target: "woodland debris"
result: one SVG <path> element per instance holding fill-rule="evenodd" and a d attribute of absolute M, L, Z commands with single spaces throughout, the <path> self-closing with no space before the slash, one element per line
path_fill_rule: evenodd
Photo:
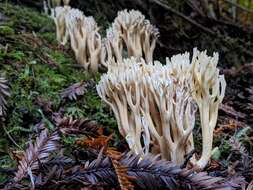
<path fill-rule="evenodd" d="M 63 98 L 67 98 L 72 101 L 75 100 L 77 100 L 77 97 L 80 96 L 85 95 L 83 94 L 87 91 L 86 86 L 87 86 L 85 82 L 83 81 L 73 84 L 67 88 L 62 91 L 61 93 L 61 97 Z"/>

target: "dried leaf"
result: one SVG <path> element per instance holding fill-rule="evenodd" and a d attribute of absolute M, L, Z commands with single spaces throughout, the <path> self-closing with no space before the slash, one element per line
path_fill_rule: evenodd
<path fill-rule="evenodd" d="M 224 69 L 223 72 L 226 76 L 230 76 L 234 77 L 239 76 L 242 74 L 253 73 L 253 63 L 249 63 L 251 64 L 245 64 L 239 67 L 240 68 Z"/>
<path fill-rule="evenodd" d="M 247 151 L 246 149 L 239 140 L 234 137 L 232 137 L 229 139 L 229 143 L 231 146 L 231 151 L 235 151 L 233 152 L 238 153 L 242 155 L 247 155 Z"/>
<path fill-rule="evenodd" d="M 67 98 L 72 101 L 72 100 L 76 100 L 78 96 L 79 96 L 83 95 L 86 91 L 86 83 L 83 81 L 76 83 L 63 90 L 61 93 L 61 97 L 63 98 Z"/>
<path fill-rule="evenodd" d="M 116 173 L 119 184 L 120 184 L 121 190 L 134 190 L 134 186 L 133 186 L 131 181 L 130 180 L 130 179 L 134 179 L 133 178 L 127 175 L 128 168 L 126 167 L 128 166 L 124 166 L 115 159 L 112 158 L 111 160 Z"/>
<path fill-rule="evenodd" d="M 242 188 L 242 190 L 253 190 L 253 179 L 248 185 L 246 189 L 246 187 Z"/>
<path fill-rule="evenodd" d="M 90 185 L 86 187 L 81 188 L 81 190 L 104 190 L 104 189 L 101 185 L 97 184 L 93 185 Z"/>
<path fill-rule="evenodd" d="M 72 135 L 83 134 L 87 136 L 94 137 L 95 137 L 102 133 L 102 127 L 98 125 L 99 124 L 95 121 L 87 119 L 75 119 L 75 120 L 71 117 L 65 117 L 61 118 L 60 116 L 57 116 L 53 118 L 55 122 L 55 123 L 58 128 L 60 132 L 66 135 Z"/>
<path fill-rule="evenodd" d="M 17 151 L 13 150 L 9 152 L 11 153 L 10 154 L 13 160 L 15 160 L 18 164 L 20 160 L 21 161 L 23 159 L 24 155 L 24 151 Z"/>
<path fill-rule="evenodd" d="M 7 103 L 6 98 L 10 96 L 10 90 L 6 79 L 0 77 L 0 117 L 1 117 L 5 116 L 6 112 L 6 107 Z"/>
<path fill-rule="evenodd" d="M 104 136 L 102 135 L 95 138 L 85 138 L 81 140 L 76 141 L 76 144 L 86 147 L 92 148 L 95 149 L 100 149 L 104 147 L 107 147 L 108 145 L 108 143 L 111 139 L 113 134 L 112 134 L 108 136 Z"/>
<path fill-rule="evenodd" d="M 219 107 L 219 109 L 223 111 L 227 114 L 233 117 L 238 118 L 243 118 L 241 119 L 245 118 L 246 115 L 238 111 L 237 111 L 232 107 L 226 104 L 220 104 Z"/>
<path fill-rule="evenodd" d="M 229 164 L 228 167 L 227 171 L 228 175 L 232 175 L 235 174 L 243 176 L 247 181 L 250 181 L 253 177 L 253 158 L 248 152 L 242 143 L 235 137 L 231 137 L 229 141 L 229 142 L 231 146 L 231 152 L 227 160 Z"/>
<path fill-rule="evenodd" d="M 241 178 L 237 178 L 226 181 L 224 179 L 215 177 L 208 176 L 205 172 L 196 173 L 192 170 L 182 169 L 174 164 L 170 162 L 161 159 L 157 156 L 145 156 L 144 158 L 140 158 L 139 156 L 131 154 L 125 154 L 118 162 L 119 164 L 127 167 L 127 175 L 135 177 L 133 179 L 136 189 L 168 189 L 172 190 L 177 189 L 187 190 L 196 189 L 234 189 L 239 188 L 242 182 Z M 86 162 L 83 169 L 79 165 L 72 169 L 72 180 L 79 180 L 88 184 L 95 184 L 99 182 L 102 182 L 110 187 L 114 186 L 117 180 L 117 176 L 113 168 L 113 164 L 107 156 L 103 158 L 100 154 L 97 159 L 91 162 Z"/>
<path fill-rule="evenodd" d="M 116 157 L 112 162 L 112 158 L 103 154 L 104 150 L 102 149 L 95 160 L 76 162 L 67 157 L 57 157 L 43 164 L 39 165 L 40 167 L 38 171 L 40 172 L 35 178 L 35 189 L 82 189 L 80 188 L 89 189 L 111 189 L 113 186 L 116 190 L 120 188 L 118 182 L 121 183 L 121 188 L 124 189 L 125 187 L 131 189 L 132 185 L 124 177 L 131 180 L 136 190 L 137 189 L 165 189 L 172 190 L 176 189 L 184 190 L 203 189 L 208 190 L 225 189 L 234 190 L 241 187 L 245 182 L 239 177 L 234 177 L 228 180 L 221 178 L 208 176 L 206 172 L 195 173 L 194 170 L 183 169 L 169 161 L 161 160 L 159 156 L 148 155 L 143 157 L 130 153 L 124 154 L 120 157 Z M 20 189 L 12 187 L 8 189 Z M 19 183 L 14 185 L 18 187 Z"/>
<path fill-rule="evenodd" d="M 220 124 L 219 123 L 218 128 L 215 129 L 214 134 L 216 136 L 224 132 L 225 131 L 234 131 L 239 128 L 243 128 L 244 127 L 243 123 L 239 122 L 235 120 L 229 120 L 228 123 L 224 124 Z M 224 120 L 225 122 L 225 119 Z"/>
<path fill-rule="evenodd" d="M 32 171 L 38 169 L 39 167 L 39 162 L 41 163 L 45 163 L 49 158 L 50 153 L 58 149 L 58 141 L 60 138 L 58 134 L 58 132 L 55 132 L 51 135 L 48 134 L 48 130 L 46 129 L 40 133 L 39 137 L 36 138 L 36 142 L 33 144 L 30 142 L 29 146 L 26 151 L 25 150 L 24 156 L 20 162 L 19 163 L 18 170 L 15 174 L 14 182 L 18 182 L 21 180 L 29 174 L 30 178 L 33 183 L 32 175 Z"/>

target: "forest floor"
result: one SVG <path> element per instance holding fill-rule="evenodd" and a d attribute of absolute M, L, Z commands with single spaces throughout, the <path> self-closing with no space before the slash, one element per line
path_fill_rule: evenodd
<path fill-rule="evenodd" d="M 54 23 L 53 20 L 46 15 L 29 8 L 16 6 L 11 4 L 0 3 L 0 69 L 1 77 L 8 79 L 11 90 L 11 96 L 8 100 L 8 111 L 5 120 L 5 126 L 6 130 L 18 146 L 18 148 L 7 135 L 5 131 L 1 129 L 0 148 L 0 167 L 5 168 L 14 167 L 16 164 L 12 156 L 12 151 L 27 148 L 27 143 L 37 135 L 37 124 L 43 120 L 53 129 L 52 115 L 56 113 L 75 118 L 85 118 L 97 121 L 103 126 L 108 129 L 108 134 L 112 133 L 117 127 L 113 114 L 97 94 L 95 86 L 100 77 L 101 73 L 91 74 L 80 68 L 76 63 L 70 47 L 60 48 L 56 40 Z M 76 83 L 80 83 L 78 87 L 84 92 L 79 96 L 77 95 L 72 101 L 62 93 L 66 88 Z M 65 144 L 72 143 L 76 140 L 67 136 L 64 140 Z M 0 175 L 0 181 L 2 182 L 9 176 Z"/>
<path fill-rule="evenodd" d="M 83 70 L 77 65 L 70 47 L 59 47 L 56 38 L 53 20 L 46 15 L 30 8 L 22 7 L 7 3 L 0 3 L 0 77 L 7 78 L 11 96 L 7 99 L 8 103 L 7 113 L 2 124 L 0 132 L 0 188 L 2 188 L 12 179 L 19 160 L 19 153 L 26 149 L 31 141 L 35 139 L 42 127 L 54 132 L 57 125 L 57 118 L 72 118 L 78 120 L 83 119 L 92 125 L 103 126 L 103 135 L 108 136 L 113 134 L 109 144 L 119 151 L 125 151 L 128 147 L 117 131 L 117 125 L 112 112 L 108 106 L 102 102 L 96 91 L 96 85 L 102 73 L 91 74 Z M 221 70 L 225 75 L 228 84 L 226 96 L 219 112 L 219 120 L 215 131 L 214 144 L 216 148 L 207 170 L 211 176 L 229 177 L 234 175 L 243 176 L 248 183 L 253 177 L 253 98 L 252 65 L 246 64 L 240 67 Z M 80 149 L 78 143 L 81 137 L 62 135 L 62 145 L 70 154 L 75 155 L 75 151 Z M 197 139 L 196 148 L 198 154 L 201 149 L 201 136 L 195 135 Z M 200 127 L 196 125 L 195 134 L 199 134 Z M 108 26 L 109 22 L 99 24 L 103 26 Z M 107 140 L 103 139 L 103 143 Z"/>

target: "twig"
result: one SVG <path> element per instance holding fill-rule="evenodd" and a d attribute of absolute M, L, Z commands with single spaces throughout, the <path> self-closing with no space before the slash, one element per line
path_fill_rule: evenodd
<path fill-rule="evenodd" d="M 0 166 L 0 173 L 2 173 L 10 175 L 14 175 L 14 174 L 16 171 L 16 169 L 10 168 L 1 168 Z"/>
<path fill-rule="evenodd" d="M 194 25 L 207 33 L 214 36 L 216 35 L 216 33 L 209 29 L 201 25 L 190 18 L 179 12 L 169 6 L 165 4 L 159 0 L 150 0 L 150 1 L 159 5 L 167 10 L 171 12 L 179 17 L 180 17 L 187 21 L 193 25 Z"/>
<path fill-rule="evenodd" d="M 20 149 L 22 148 L 15 142 L 15 141 L 9 133 L 6 128 L 3 122 L 0 122 L 1 126 L 4 130 L 6 134 L 12 143 Z"/>
<path fill-rule="evenodd" d="M 224 69 L 223 72 L 226 76 L 230 76 L 234 77 L 238 76 L 242 74 L 253 73 L 253 63 L 251 63 L 243 65 L 238 68 L 234 69 L 236 68 L 228 69 Z"/>
<path fill-rule="evenodd" d="M 253 14 L 253 11 L 240 5 L 229 0 L 224 0 L 225 2 L 230 4 L 240 9 L 249 13 Z"/>
<path fill-rule="evenodd" d="M 83 66 L 79 64 L 65 64 L 66 66 L 74 68 L 83 68 Z"/>
<path fill-rule="evenodd" d="M 185 161 L 184 162 L 181 166 L 181 168 L 185 168 L 187 165 L 187 164 L 192 157 L 196 152 L 196 151 L 194 148 L 192 151 L 188 153 L 185 157 Z"/>
<path fill-rule="evenodd" d="M 202 10 L 191 1 L 189 0 L 187 0 L 186 3 L 194 10 L 200 15 L 203 17 L 205 16 Z"/>
<path fill-rule="evenodd" d="M 218 22 L 216 23 L 221 24 L 233 27 L 239 29 L 243 30 L 243 31 L 248 33 L 253 31 L 253 27 L 246 27 L 243 25 L 237 22 L 231 21 L 231 19 L 225 18 L 227 20 L 221 19 L 213 19 L 213 21 Z"/>
<path fill-rule="evenodd" d="M 158 0 L 150 0 L 150 2 L 152 2 L 158 5 L 159 5 L 168 11 L 169 11 L 177 16 L 182 18 L 193 25 L 197 27 L 203 31 L 207 33 L 220 39 L 223 42 L 228 44 L 227 37 L 211 30 L 204 26 L 203 26 L 190 18 L 179 12 L 175 10 L 169 6 L 163 3 L 162 1 Z M 253 57 L 253 52 L 247 49 L 244 46 L 240 45 L 235 46 L 237 47 L 243 52 L 252 57 Z"/>
<path fill-rule="evenodd" d="M 43 6 L 42 1 L 37 1 L 37 2 L 33 0 L 16 0 L 17 3 L 22 4 L 23 4 L 34 7 L 38 9 L 41 9 Z"/>

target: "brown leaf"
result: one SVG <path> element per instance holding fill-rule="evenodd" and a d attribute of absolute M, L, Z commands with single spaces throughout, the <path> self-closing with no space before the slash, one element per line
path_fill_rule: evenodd
<path fill-rule="evenodd" d="M 127 174 L 128 168 L 120 163 L 115 159 L 111 159 L 112 163 L 116 173 L 119 184 L 120 184 L 121 190 L 134 190 L 134 186 L 133 186 L 131 181 L 129 180 L 132 179 L 134 178 L 128 175 Z"/>
<path fill-rule="evenodd" d="M 7 80 L 3 78 L 0 77 L 0 117 L 1 117 L 5 116 L 6 112 L 7 107 L 6 109 L 6 107 L 7 103 L 6 98 L 10 96 L 10 92 L 8 84 L 7 85 Z"/>
<path fill-rule="evenodd" d="M 10 152 L 11 158 L 17 162 L 17 163 L 23 159 L 24 155 L 24 151 L 12 150 Z"/>
<path fill-rule="evenodd" d="M 50 153 L 58 149 L 58 141 L 60 138 L 58 134 L 58 132 L 55 132 L 51 135 L 48 134 L 48 130 L 46 129 L 40 133 L 39 137 L 37 137 L 35 143 L 33 144 L 30 142 L 29 146 L 25 152 L 23 157 L 21 161 L 19 161 L 18 171 L 15 174 L 14 182 L 18 182 L 22 180 L 22 179 L 28 175 L 30 176 L 32 184 L 33 184 L 32 171 L 39 168 L 39 162 L 44 163 L 47 161 Z"/>
<path fill-rule="evenodd" d="M 241 119 L 245 118 L 245 114 L 235 110 L 233 107 L 226 104 L 220 104 L 219 109 L 220 110 L 224 111 L 225 113 L 236 118 L 243 118 Z"/>
<path fill-rule="evenodd" d="M 221 164 L 220 165 L 219 161 L 215 160 L 211 160 L 208 168 L 206 169 L 209 170 L 218 170 Z"/>
<path fill-rule="evenodd" d="M 25 34 L 20 34 L 22 35 L 18 36 L 19 40 L 21 40 L 23 43 L 31 45 L 34 48 L 38 48 L 42 46 L 43 44 L 42 40 L 35 35 L 30 33 L 23 33 Z"/>
<path fill-rule="evenodd" d="M 244 74 L 249 73 L 253 73 L 253 63 L 248 63 L 250 64 L 245 64 L 241 66 L 238 68 L 224 69 L 223 72 L 226 76 L 230 76 L 234 77 L 239 76 L 243 73 Z"/>
<path fill-rule="evenodd" d="M 68 98 L 70 100 L 76 100 L 78 96 L 79 96 L 83 95 L 86 91 L 86 83 L 83 81 L 76 83 L 63 90 L 61 93 L 61 97 L 64 98 Z"/>
<path fill-rule="evenodd" d="M 246 187 L 242 188 L 242 190 L 253 190 L 253 179 L 248 185 L 246 189 Z"/>
<path fill-rule="evenodd" d="M 217 128 L 215 129 L 214 134 L 216 136 L 224 132 L 229 131 L 229 132 L 232 131 L 232 132 L 239 128 L 242 128 L 246 126 L 242 123 L 238 121 L 231 119 L 227 122 L 229 123 L 219 124 Z"/>
<path fill-rule="evenodd" d="M 131 154 L 125 154 L 115 163 L 115 167 L 109 158 L 99 155 L 97 159 L 91 162 L 87 161 L 82 168 L 75 168 L 73 176 L 77 177 L 79 175 L 81 179 L 89 184 L 95 184 L 100 181 L 110 184 L 115 183 L 116 179 L 115 178 L 122 175 L 126 172 L 129 178 L 133 179 L 136 189 L 180 189 L 184 190 L 201 189 L 217 190 L 226 189 L 235 189 L 239 188 L 244 183 L 243 179 L 239 177 L 228 180 L 222 178 L 209 176 L 206 172 L 195 173 L 194 170 L 182 169 L 171 162 L 163 160 L 161 160 L 159 156 L 148 155 L 141 158 L 137 155 Z M 112 171 L 112 166 L 117 168 L 121 174 L 120 175 L 116 174 L 117 170 Z M 131 186 L 128 182 L 127 184 L 130 190 Z"/>
<path fill-rule="evenodd" d="M 86 119 L 75 119 L 75 120 L 71 117 L 65 117 L 61 118 L 61 117 L 56 115 L 54 118 L 53 118 L 56 125 L 58 127 L 60 132 L 66 135 L 74 135 L 83 134 L 87 136 L 95 137 L 103 133 L 102 128 L 97 122 L 92 120 Z"/>
<path fill-rule="evenodd" d="M 52 112 L 52 102 L 46 100 L 41 97 L 37 97 L 37 98 L 35 103 L 39 105 L 37 106 L 40 106 L 43 111 L 43 112 L 50 113 Z"/>
<path fill-rule="evenodd" d="M 111 139 L 113 134 L 112 134 L 108 136 L 104 136 L 102 135 L 95 138 L 85 138 L 81 140 L 76 141 L 76 144 L 87 147 L 99 150 L 100 149 L 104 147 L 107 147 L 108 145 L 108 143 Z"/>

